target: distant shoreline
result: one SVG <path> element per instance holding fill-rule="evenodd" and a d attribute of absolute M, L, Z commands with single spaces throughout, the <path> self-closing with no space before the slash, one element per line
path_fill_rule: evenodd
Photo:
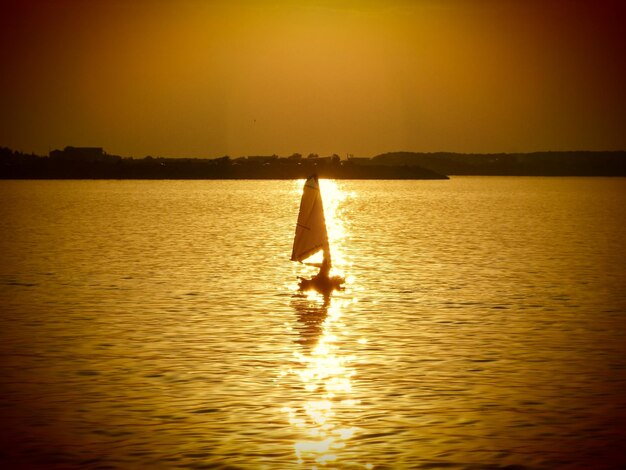
<path fill-rule="evenodd" d="M 297 154 L 281 158 L 276 155 L 243 157 L 233 159 L 227 156 L 213 159 L 148 157 L 139 159 L 109 155 L 101 148 L 66 147 L 65 149 L 52 151 L 48 157 L 16 152 L 6 148 L 0 148 L 0 179 L 142 179 L 153 180 L 162 179 L 227 180 L 231 179 L 274 180 L 303 179 L 314 173 L 324 178 L 337 179 L 389 179 L 393 180 L 420 179 L 448 179 L 448 175 L 465 176 L 626 176 L 626 151 L 539 152 L 522 154 L 473 154 L 396 152 L 383 154 L 370 158 L 349 157 L 343 160 L 337 155 L 326 157 L 311 155 L 307 157 Z"/>
<path fill-rule="evenodd" d="M 337 154 L 329 157 L 310 156 L 305 158 L 297 154 L 287 158 L 280 158 L 276 156 L 257 156 L 232 159 L 228 157 L 210 159 L 146 157 L 142 159 L 126 158 L 105 153 L 102 148 L 86 148 L 66 147 L 65 149 L 52 151 L 49 157 L 22 154 L 5 149 L 0 152 L 0 179 L 192 179 L 196 180 L 207 179 L 255 179 L 262 180 L 277 179 L 281 180 L 306 178 L 312 174 L 317 174 L 321 177 L 333 179 L 449 179 L 446 175 L 430 169 L 414 165 L 386 165 L 382 164 L 362 165 L 355 160 L 341 160 Z"/>
<path fill-rule="evenodd" d="M 303 179 L 315 173 L 322 178 L 335 179 L 417 179 L 438 180 L 449 179 L 448 176 L 417 166 L 393 166 L 377 165 L 371 166 L 329 165 L 308 163 L 300 165 L 271 165 L 245 166 L 204 163 L 172 162 L 165 163 L 121 162 L 114 163 L 94 162 L 87 163 L 79 162 L 47 162 L 43 161 L 24 165 L 0 166 L 0 179 L 132 179 L 157 180 L 161 179 L 196 180 L 286 180 Z"/>

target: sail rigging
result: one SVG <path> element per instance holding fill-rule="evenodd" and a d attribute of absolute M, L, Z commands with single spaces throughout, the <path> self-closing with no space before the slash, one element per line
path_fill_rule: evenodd
<path fill-rule="evenodd" d="M 316 175 L 308 178 L 304 185 L 299 214 L 297 221 L 292 253 L 291 260 L 301 262 L 321 250 L 324 250 L 324 259 L 330 267 L 330 254 L 327 230 L 325 220 L 322 199 L 318 179 Z"/>

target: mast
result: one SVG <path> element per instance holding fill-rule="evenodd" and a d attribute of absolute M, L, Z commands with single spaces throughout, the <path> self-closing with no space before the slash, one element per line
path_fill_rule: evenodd
<path fill-rule="evenodd" d="M 323 263 L 327 264 L 327 265 L 329 269 L 332 267 L 331 256 L 330 248 L 328 240 L 328 238 L 326 235 L 326 242 L 323 249 Z"/>

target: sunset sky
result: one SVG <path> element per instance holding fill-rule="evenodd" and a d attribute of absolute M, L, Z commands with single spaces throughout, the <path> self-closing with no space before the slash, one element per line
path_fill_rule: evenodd
<path fill-rule="evenodd" d="M 521 152 L 545 150 L 626 150 L 626 2 L 619 0 L 574 1 L 494 0 L 386 0 L 163 1 L 79 0 L 1 1 L 0 56 L 3 71 L 0 75 L 0 146 L 42 154 L 67 145 L 104 147 L 109 153 L 138 157 L 149 155 L 206 157 L 303 153 L 370 156 L 389 151 Z"/>

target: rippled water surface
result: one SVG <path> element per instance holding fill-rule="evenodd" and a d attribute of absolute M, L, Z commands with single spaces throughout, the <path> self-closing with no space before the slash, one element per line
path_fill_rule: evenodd
<path fill-rule="evenodd" d="M 0 451 L 0 460 L 16 468 L 421 469 L 487 469 L 622 468 L 626 463 L 623 445 L 626 434 L 626 179 L 589 178 L 458 178 L 447 181 L 352 181 L 322 182 L 337 270 L 347 277 L 346 289 L 327 299 L 295 291 L 296 277 L 311 271 L 288 261 L 303 181 L 0 181 Z"/>

